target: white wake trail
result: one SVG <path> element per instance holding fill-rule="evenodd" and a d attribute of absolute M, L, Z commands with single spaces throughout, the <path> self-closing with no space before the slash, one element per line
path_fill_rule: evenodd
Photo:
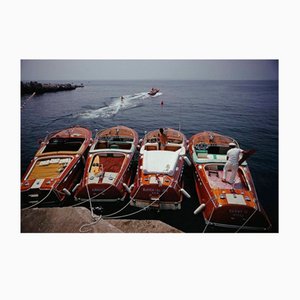
<path fill-rule="evenodd" d="M 78 116 L 85 119 L 106 118 L 111 118 L 113 117 L 121 111 L 135 108 L 140 106 L 143 105 L 143 100 L 144 100 L 151 97 L 152 98 L 162 94 L 163 93 L 158 93 L 154 96 L 150 96 L 147 92 L 142 92 L 131 95 L 125 95 L 123 96 L 123 100 L 121 100 L 121 97 L 117 97 L 113 98 L 111 103 L 108 106 L 93 110 L 89 110 L 81 113 Z"/>

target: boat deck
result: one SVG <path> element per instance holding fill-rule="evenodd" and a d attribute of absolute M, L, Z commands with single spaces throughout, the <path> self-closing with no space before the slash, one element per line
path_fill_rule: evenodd
<path fill-rule="evenodd" d="M 71 158 L 52 158 L 54 159 L 41 160 L 37 162 L 27 178 L 29 180 L 34 179 L 55 178 L 59 177 L 64 170 L 69 164 L 71 162 Z"/>
<path fill-rule="evenodd" d="M 105 156 L 95 155 L 89 169 L 89 176 L 88 183 L 107 183 L 112 184 L 116 179 L 119 175 L 123 165 L 125 158 L 125 156 L 121 154 L 116 155 L 116 154 L 113 156 Z"/>
<path fill-rule="evenodd" d="M 233 189 L 247 189 L 247 187 L 244 182 L 241 178 L 240 175 L 241 175 L 239 171 L 239 177 L 237 174 L 235 181 L 236 182 L 232 185 L 228 183 L 222 181 L 223 175 L 223 170 L 206 170 L 205 172 L 210 186 L 214 189 Z M 227 176 L 227 178 L 230 178 L 231 171 L 228 171 Z"/>
<path fill-rule="evenodd" d="M 109 172 L 113 172 L 118 173 L 120 170 L 122 166 L 125 157 L 124 155 L 116 157 L 116 156 L 111 157 L 103 156 L 98 156 L 99 158 L 99 163 L 98 161 L 95 163 L 97 156 L 95 156 L 90 168 L 90 172 L 97 172 L 97 169 L 99 168 L 93 168 L 96 167 L 103 168 L 103 171 Z"/>

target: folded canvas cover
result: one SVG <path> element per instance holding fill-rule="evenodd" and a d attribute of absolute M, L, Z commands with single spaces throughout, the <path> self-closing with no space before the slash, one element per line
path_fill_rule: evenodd
<path fill-rule="evenodd" d="M 174 174 L 176 167 L 179 155 L 179 153 L 178 152 L 166 151 L 144 151 L 143 164 L 143 170 L 144 174 L 153 174 L 151 173 L 160 174 L 166 174 L 170 176 Z"/>

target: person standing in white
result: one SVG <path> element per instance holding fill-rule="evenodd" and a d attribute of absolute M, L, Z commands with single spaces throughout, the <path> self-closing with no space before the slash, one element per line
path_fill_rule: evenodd
<path fill-rule="evenodd" d="M 230 148 L 227 153 L 227 161 L 224 167 L 223 172 L 223 177 L 222 181 L 224 182 L 229 182 L 227 183 L 233 184 L 235 180 L 236 175 L 238 170 L 239 164 L 240 154 L 245 152 L 244 151 L 244 150 L 237 148 L 235 143 L 229 143 L 229 146 Z M 227 173 L 230 169 L 231 170 L 231 174 L 230 179 L 229 181 L 226 180 Z"/>

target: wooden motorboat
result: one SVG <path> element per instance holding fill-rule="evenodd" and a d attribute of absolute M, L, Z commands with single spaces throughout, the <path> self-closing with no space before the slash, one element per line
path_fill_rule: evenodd
<path fill-rule="evenodd" d="M 169 128 L 164 130 L 167 137 L 167 143 L 164 150 L 159 150 L 159 130 L 152 131 L 145 135 L 141 147 L 139 156 L 137 172 L 135 177 L 134 186 L 131 192 L 131 196 L 130 205 L 138 207 L 148 207 L 160 209 L 180 209 L 183 195 L 190 197 L 188 193 L 183 188 L 182 176 L 185 160 L 189 160 L 185 157 L 187 144 L 186 137 L 180 132 Z"/>
<path fill-rule="evenodd" d="M 75 193 L 75 200 L 80 201 L 90 199 L 91 201 L 104 202 L 111 202 L 124 199 L 126 194 L 130 192 L 129 188 L 131 177 L 131 172 L 132 160 L 138 144 L 138 135 L 135 130 L 124 126 L 117 126 L 98 132 L 90 149 L 85 168 L 82 180 Z"/>
<path fill-rule="evenodd" d="M 73 127 L 57 131 L 48 135 L 41 144 L 33 159 L 31 161 L 21 181 L 21 191 L 22 205 L 35 204 L 40 202 L 47 203 L 61 203 L 68 196 L 70 196 L 75 185 L 80 181 L 85 164 L 85 158 L 92 140 L 92 134 L 90 130 L 82 127 Z"/>
<path fill-rule="evenodd" d="M 195 170 L 195 184 L 200 206 L 194 211 L 195 215 L 202 210 L 206 224 L 230 228 L 254 230 L 267 230 L 272 226 L 258 199 L 253 180 L 249 168 L 245 159 L 251 152 L 246 152 L 246 157 L 241 157 L 238 171 L 234 183 L 230 184 L 222 181 L 223 169 L 226 162 L 227 152 L 229 149 L 229 143 L 235 143 L 238 148 L 238 142 L 229 137 L 212 132 L 201 132 L 191 137 L 189 144 L 189 151 Z"/>
<path fill-rule="evenodd" d="M 156 95 L 159 91 L 159 89 L 153 88 L 147 93 L 151 96 L 152 96 Z"/>

